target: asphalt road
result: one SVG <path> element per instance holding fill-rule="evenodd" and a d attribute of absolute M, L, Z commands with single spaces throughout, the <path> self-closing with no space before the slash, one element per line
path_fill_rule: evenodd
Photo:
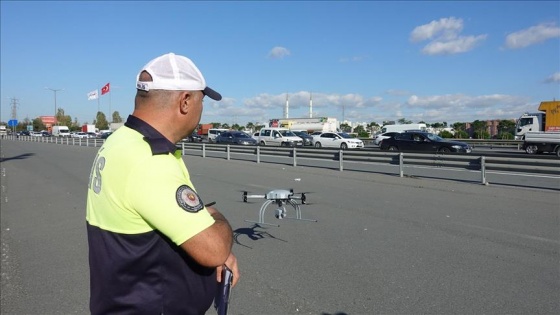
<path fill-rule="evenodd" d="M 232 293 L 230 314 L 560 314 L 560 197 L 557 191 L 490 185 L 439 179 L 399 177 L 392 174 L 355 172 L 326 169 L 185 156 L 192 178 L 204 202 L 216 201 L 218 207 L 230 221 L 236 233 L 234 249 L 240 263 L 242 278 Z M 2 283 L 1 314 L 87 314 L 89 282 L 85 225 L 85 200 L 88 174 L 97 148 L 2 140 L 1 145 L 1 202 Z M 257 194 L 280 188 L 307 191 L 310 204 L 302 207 L 302 216 L 319 221 L 275 220 L 272 206 L 267 209 L 265 221 L 281 225 L 277 227 L 257 227 L 244 220 L 257 220 L 262 200 L 241 203 L 242 190 Z"/>

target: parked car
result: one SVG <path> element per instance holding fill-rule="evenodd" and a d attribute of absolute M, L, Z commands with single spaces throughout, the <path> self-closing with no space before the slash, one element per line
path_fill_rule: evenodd
<path fill-rule="evenodd" d="M 305 131 L 303 131 L 293 130 L 292 132 L 301 138 L 302 138 L 304 147 L 305 146 L 310 146 L 314 145 L 313 139 L 314 138 Z"/>
<path fill-rule="evenodd" d="M 316 148 L 327 147 L 332 147 L 339 148 L 344 150 L 346 149 L 363 148 L 364 146 L 363 141 L 359 139 L 353 138 L 346 133 L 342 132 L 327 132 L 319 134 L 313 137 L 314 144 Z"/>
<path fill-rule="evenodd" d="M 97 134 L 93 132 L 86 132 L 88 138 L 97 138 Z"/>
<path fill-rule="evenodd" d="M 395 135 L 399 134 L 399 132 L 385 132 L 387 133 L 383 133 L 376 135 L 376 137 L 374 139 L 374 144 L 378 146 L 379 146 L 382 140 L 385 139 L 389 138 Z"/>
<path fill-rule="evenodd" d="M 41 134 L 42 137 L 52 137 L 52 133 L 51 135 L 50 133 L 46 131 L 42 131 Z"/>
<path fill-rule="evenodd" d="M 385 139 L 381 141 L 380 148 L 382 150 L 399 151 L 413 151 L 436 152 L 440 152 L 445 153 L 450 152 L 471 153 L 472 149 L 470 145 L 463 142 L 447 140 L 431 133 L 423 132 L 403 132 L 405 133 L 400 133 L 390 138 Z"/>
<path fill-rule="evenodd" d="M 228 144 L 249 145 L 256 145 L 257 141 L 245 132 L 237 131 L 227 131 L 219 134 L 215 139 L 216 143 Z"/>

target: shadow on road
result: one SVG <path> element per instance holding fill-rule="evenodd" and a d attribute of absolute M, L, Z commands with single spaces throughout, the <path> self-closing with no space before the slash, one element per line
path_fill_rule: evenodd
<path fill-rule="evenodd" d="M 4 158 L 0 157 L 0 162 L 4 162 L 10 160 L 19 160 L 28 158 L 35 155 L 35 153 L 24 153 L 26 154 L 16 155 L 18 156 L 8 157 Z"/>
<path fill-rule="evenodd" d="M 250 239 L 254 241 L 261 239 L 268 238 L 266 237 L 271 238 L 279 240 L 284 242 L 288 242 L 287 241 L 277 238 L 269 233 L 268 232 L 256 230 L 256 228 L 260 228 L 262 227 L 258 224 L 254 224 L 253 226 L 245 228 L 239 228 L 233 231 L 235 235 L 233 235 L 235 243 L 248 248 L 252 249 L 252 248 L 239 242 L 239 238 L 242 234 L 246 236 Z"/>

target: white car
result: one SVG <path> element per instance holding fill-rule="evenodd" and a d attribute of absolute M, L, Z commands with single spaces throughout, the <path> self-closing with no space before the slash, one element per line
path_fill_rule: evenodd
<path fill-rule="evenodd" d="M 339 148 L 344 150 L 346 149 L 363 148 L 364 146 L 363 141 L 359 139 L 353 138 L 346 133 L 340 132 L 335 133 L 333 132 L 326 132 L 319 135 L 314 136 L 313 141 L 316 148 L 326 147 L 330 147 Z"/>
<path fill-rule="evenodd" d="M 84 139 L 89 137 L 89 135 L 85 132 L 77 132 L 71 135 L 73 136 L 71 137 L 76 138 L 84 138 Z"/>
<path fill-rule="evenodd" d="M 287 128 L 273 127 L 269 127 L 265 128 L 262 128 L 259 135 L 258 142 L 261 146 L 270 145 L 295 147 L 293 146 L 303 146 L 303 140 L 288 129 Z"/>
<path fill-rule="evenodd" d="M 377 135 L 374 140 L 374 144 L 378 146 L 379 146 L 382 140 L 385 139 L 389 138 L 397 134 L 399 134 L 399 132 L 385 132 L 387 133 L 382 133 Z"/>

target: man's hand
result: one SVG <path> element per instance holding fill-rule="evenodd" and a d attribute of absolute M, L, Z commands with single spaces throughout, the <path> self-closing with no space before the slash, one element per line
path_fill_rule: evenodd
<path fill-rule="evenodd" d="M 232 287 L 234 287 L 238 281 L 239 279 L 239 273 L 237 261 L 236 257 L 231 252 L 225 263 L 226 266 L 231 270 L 233 274 L 233 278 Z M 217 270 L 217 281 L 220 282 L 222 281 L 221 277 L 222 271 L 221 273 L 223 266 L 218 266 L 216 272 Z"/>

